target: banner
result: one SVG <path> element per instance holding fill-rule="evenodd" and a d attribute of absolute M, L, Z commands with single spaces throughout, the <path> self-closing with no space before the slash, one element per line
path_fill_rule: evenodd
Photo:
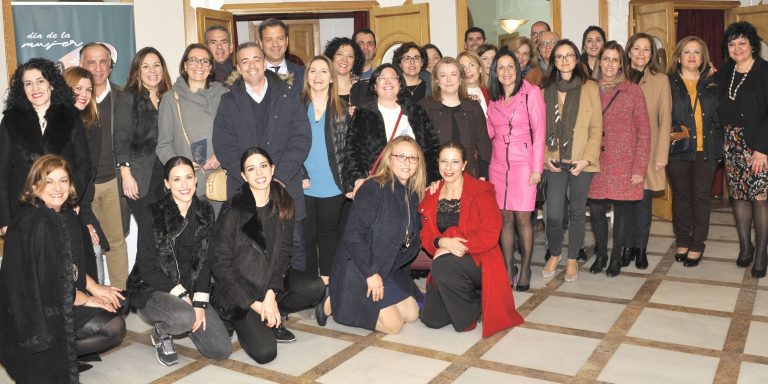
<path fill-rule="evenodd" d="M 16 45 L 17 63 L 21 64 L 32 58 L 41 57 L 59 63 L 64 68 L 79 65 L 81 46 L 93 41 L 103 42 L 111 48 L 115 65 L 109 79 L 117 84 L 124 85 L 127 78 L 131 60 L 136 52 L 134 30 L 133 5 L 122 3 L 57 3 L 43 2 L 39 3 L 13 2 L 12 7 Z"/>

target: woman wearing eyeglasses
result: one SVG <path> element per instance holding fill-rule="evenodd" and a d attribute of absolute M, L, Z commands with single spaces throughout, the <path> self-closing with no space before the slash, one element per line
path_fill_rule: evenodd
<path fill-rule="evenodd" d="M 357 108 L 353 116 L 352 126 L 348 131 L 344 157 L 346 161 L 342 164 L 342 179 L 345 184 L 344 191 L 353 191 L 346 194 L 348 198 L 354 199 L 355 193 L 366 178 L 371 175 L 379 162 L 383 160 L 382 152 L 387 143 L 400 136 L 408 136 L 414 139 L 424 154 L 428 183 L 439 178 L 437 167 L 437 156 L 439 141 L 429 117 L 421 106 L 411 103 L 406 95 L 406 82 L 400 68 L 388 63 L 380 66 L 373 72 L 369 86 L 369 92 L 374 95 L 374 99 Z"/>
<path fill-rule="evenodd" d="M 123 92 L 117 94 L 114 115 L 114 128 L 113 137 L 114 155 L 118 172 L 121 193 L 126 197 L 134 217 L 140 222 L 140 216 L 144 214 L 144 206 L 160 197 L 162 193 L 163 167 L 155 152 L 158 140 L 158 111 L 160 100 L 171 87 L 167 66 L 161 54 L 154 47 L 145 47 L 138 51 L 131 63 L 127 83 Z"/>
<path fill-rule="evenodd" d="M 546 106 L 546 117 L 545 156 L 546 198 L 548 213 L 546 229 L 551 256 L 542 272 L 543 278 L 552 277 L 561 258 L 562 242 L 564 237 L 563 216 L 566 198 L 569 202 L 569 242 L 565 281 L 570 282 L 577 280 L 578 265 L 576 260 L 583 241 L 585 230 L 585 210 L 588 193 L 593 174 L 600 171 L 599 160 L 603 127 L 600 96 L 598 84 L 590 78 L 579 59 L 579 50 L 572 41 L 565 39 L 556 43 L 550 56 L 549 63 L 550 71 L 544 83 L 544 98 Z"/>
<path fill-rule="evenodd" d="M 221 84 L 214 81 L 214 60 L 212 52 L 205 45 L 194 43 L 187 47 L 179 65 L 179 77 L 166 97 L 161 101 L 159 112 L 158 140 L 156 152 L 158 157 L 163 164 L 173 157 L 182 156 L 193 160 L 198 184 L 196 190 L 199 198 L 205 199 L 206 173 L 221 167 L 213 151 L 212 140 L 213 121 L 216 115 L 221 97 L 228 90 Z M 221 206 L 220 202 L 210 201 L 217 215 Z"/>
<path fill-rule="evenodd" d="M 414 104 L 418 103 L 431 92 L 428 80 L 429 73 L 425 71 L 428 63 L 426 51 L 411 41 L 400 46 L 394 53 L 392 63 L 396 65 L 402 70 L 406 84 L 404 91 L 408 99 Z M 423 70 L 425 78 L 420 77 Z"/>

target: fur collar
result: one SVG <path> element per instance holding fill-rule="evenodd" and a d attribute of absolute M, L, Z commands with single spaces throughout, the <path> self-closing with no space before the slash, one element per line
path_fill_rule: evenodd
<path fill-rule="evenodd" d="M 232 199 L 232 208 L 245 213 L 251 214 L 250 219 L 242 226 L 242 230 L 250 240 L 254 241 L 261 249 L 266 250 L 266 240 L 263 225 L 259 217 L 255 201 L 247 183 L 244 183 Z M 267 204 L 271 208 L 271 202 Z"/>
<path fill-rule="evenodd" d="M 14 109 L 5 112 L 3 119 L 4 124 L 12 141 L 16 143 L 28 153 L 35 154 L 52 153 L 61 154 L 70 142 L 73 131 L 82 125 L 79 114 L 73 107 L 66 105 L 52 105 L 46 112 L 45 116 L 47 125 L 44 135 L 41 131 L 37 114 L 33 109 L 27 110 Z"/>

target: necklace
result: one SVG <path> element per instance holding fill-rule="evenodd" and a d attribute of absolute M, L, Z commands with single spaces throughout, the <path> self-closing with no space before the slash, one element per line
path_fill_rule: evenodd
<path fill-rule="evenodd" d="M 421 83 L 411 86 L 406 86 L 406 91 L 410 93 L 410 96 L 414 96 L 415 93 L 417 89 Z"/>
<path fill-rule="evenodd" d="M 728 91 L 728 96 L 730 100 L 735 101 L 737 93 L 739 89 L 747 78 L 748 74 L 751 70 L 754 60 L 753 62 L 744 74 L 744 75 L 734 90 L 733 88 L 733 92 L 732 89 L 736 73 L 736 64 L 734 67 Z"/>
<path fill-rule="evenodd" d="M 403 243 L 404 248 L 409 248 L 412 241 L 412 237 L 410 233 L 411 222 L 410 201 L 408 193 L 406 187 L 405 197 L 406 207 L 406 211 L 408 218 L 408 220 L 405 232 L 405 237 Z"/>

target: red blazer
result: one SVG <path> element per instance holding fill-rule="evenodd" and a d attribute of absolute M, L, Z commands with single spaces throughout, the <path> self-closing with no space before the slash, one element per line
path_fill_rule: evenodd
<path fill-rule="evenodd" d="M 443 181 L 434 195 L 427 193 L 418 208 L 422 216 L 421 244 L 431 256 L 435 254 L 434 238 L 439 237 L 463 237 L 469 241 L 465 244 L 469 249 L 466 255 L 472 257 L 477 266 L 482 269 L 482 301 L 483 337 L 491 336 L 497 332 L 523 323 L 523 317 L 516 311 L 510 283 L 500 248 L 498 244 L 501 228 L 501 214 L 497 204 L 493 184 L 476 179 L 464 172 L 464 183 L 460 202 L 461 206 L 458 226 L 448 228 L 442 234 L 437 227 L 437 205 Z"/>

